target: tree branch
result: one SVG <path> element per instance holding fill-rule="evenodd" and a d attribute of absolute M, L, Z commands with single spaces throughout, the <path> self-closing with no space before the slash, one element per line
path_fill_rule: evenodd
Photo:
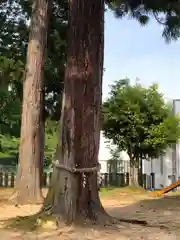
<path fill-rule="evenodd" d="M 159 19 L 157 14 L 153 12 L 153 15 L 157 22 L 162 25 L 166 25 L 166 23 L 161 21 L 160 19 Z"/>

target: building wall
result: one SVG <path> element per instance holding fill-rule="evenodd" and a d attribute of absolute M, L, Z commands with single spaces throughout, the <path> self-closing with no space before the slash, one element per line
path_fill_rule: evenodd
<path fill-rule="evenodd" d="M 176 157 L 176 170 L 177 180 L 179 176 L 180 178 L 180 142 L 176 147 L 176 153 L 174 157 L 173 151 L 172 149 L 168 149 L 166 154 L 158 159 L 154 159 L 147 161 L 148 160 L 143 160 L 143 173 L 150 175 L 152 173 L 156 174 L 155 175 L 155 189 L 160 189 L 171 184 L 172 182 L 172 178 L 173 170 L 172 172 L 173 167 L 173 163 L 172 159 Z M 100 172 L 103 173 L 107 173 L 108 171 L 108 162 L 112 157 L 110 151 L 108 147 L 107 141 L 101 132 L 100 144 L 99 155 L 99 163 L 101 164 L 101 168 Z M 129 158 L 126 152 L 122 150 L 121 154 L 121 158 L 124 162 L 124 172 L 128 172 L 128 167 Z"/>
<path fill-rule="evenodd" d="M 177 179 L 180 179 L 180 144 L 179 142 L 176 146 L 176 159 L 177 165 L 176 163 L 177 175 Z"/>
<path fill-rule="evenodd" d="M 106 160 L 99 160 L 99 162 L 101 165 L 100 173 L 108 173 L 108 161 Z"/>
<path fill-rule="evenodd" d="M 109 161 L 112 157 L 108 145 L 107 140 L 103 135 L 101 131 L 100 138 L 100 143 L 99 154 L 98 158 L 100 165 L 101 163 L 101 168 L 100 172 L 103 173 L 107 173 L 109 171 L 108 168 L 108 159 Z M 124 151 L 122 151 L 120 155 L 120 158 L 126 162 L 119 164 L 123 167 L 123 171 L 125 172 L 128 172 L 128 164 L 129 158 L 126 152 Z"/>
<path fill-rule="evenodd" d="M 176 143 L 175 156 L 174 158 L 173 156 L 173 160 L 175 161 L 173 161 L 176 169 L 175 171 L 176 175 L 176 180 L 179 179 L 180 175 L 180 141 L 177 145 Z M 180 99 L 174 99 L 173 102 L 173 113 L 179 116 L 180 116 Z"/>
<path fill-rule="evenodd" d="M 150 175 L 152 173 L 154 173 L 155 180 L 155 184 L 154 188 L 157 189 L 158 189 L 162 188 L 163 182 L 163 176 L 161 172 L 162 168 L 161 170 L 161 160 L 159 159 L 150 159 L 149 161 L 147 160 L 143 160 L 143 173 Z"/>
<path fill-rule="evenodd" d="M 146 160 L 143 161 L 143 172 L 147 174 L 155 173 L 155 187 L 156 189 L 160 189 L 171 184 L 172 182 L 172 149 L 168 149 L 165 155 L 160 157 L 157 159 L 152 159 L 148 161 Z"/>
<path fill-rule="evenodd" d="M 107 141 L 103 135 L 101 131 L 100 136 L 100 141 L 99 154 L 98 158 L 99 162 L 101 165 L 101 167 L 100 172 L 103 173 L 107 173 L 108 171 L 107 167 L 108 161 L 111 157 L 110 151 L 109 150 L 107 146 Z"/>

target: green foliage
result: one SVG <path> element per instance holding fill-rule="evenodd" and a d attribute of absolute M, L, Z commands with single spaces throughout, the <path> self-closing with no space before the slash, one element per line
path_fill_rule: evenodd
<path fill-rule="evenodd" d="M 7 134 L 0 134 L 0 165 L 11 165 L 16 166 L 18 161 L 19 147 L 19 138 L 6 133 Z M 59 127 L 59 123 L 51 120 L 47 120 L 45 125 L 45 145 L 44 162 L 44 166 L 46 167 L 50 165 L 54 156 L 57 144 L 57 140 Z"/>
<path fill-rule="evenodd" d="M 141 156 L 147 159 L 150 157 L 157 157 L 165 152 L 168 147 L 177 142 L 180 137 L 180 121 L 179 117 L 173 115 L 172 111 L 167 104 L 165 104 L 163 97 L 158 91 L 158 86 L 155 84 L 147 88 L 145 88 L 139 84 L 131 85 L 129 79 L 124 79 L 116 82 L 111 87 L 110 97 L 103 103 L 103 128 L 105 136 L 118 146 L 119 149 L 127 151 L 127 152 L 131 160 L 138 160 Z"/>
<path fill-rule="evenodd" d="M 2 134 L 6 134 L 18 137 L 19 136 L 20 122 L 20 100 L 18 97 L 14 87 L 16 84 L 16 79 L 18 78 L 20 71 L 20 63 L 15 64 L 15 62 L 11 59 L 6 58 L 4 57 L 0 57 L 0 133 Z M 19 70 L 17 70 L 17 67 L 19 67 Z"/>
<path fill-rule="evenodd" d="M 14 137 L 0 134 L 0 165 L 5 166 L 10 166 L 12 167 L 17 165 L 18 159 L 18 154 L 19 138 Z"/>
<path fill-rule="evenodd" d="M 17 158 L 18 152 L 19 142 L 19 138 L 12 137 L 10 136 L 0 135 L 0 140 L 1 152 L 4 153 L 8 153 L 10 155 L 16 156 Z"/>
<path fill-rule="evenodd" d="M 45 131 L 45 161 L 44 165 L 47 166 L 49 166 L 51 164 L 54 157 L 57 145 L 58 140 L 59 122 L 52 121 L 48 119 L 46 122 Z"/>
<path fill-rule="evenodd" d="M 145 1 L 139 0 L 106 0 L 106 2 L 110 9 L 114 12 L 116 17 L 121 18 L 128 16 L 131 18 L 136 19 L 140 24 L 145 25 L 149 21 L 151 17 L 155 18 L 157 22 L 163 26 L 163 32 L 162 34 L 164 38 L 168 41 L 169 41 L 173 39 L 177 40 L 180 36 L 180 4 L 178 0 L 158 0 L 154 1 L 150 0 L 143 0 Z"/>
<path fill-rule="evenodd" d="M 47 58 L 45 62 L 44 74 L 45 86 L 44 90 L 45 100 L 44 102 L 45 106 L 44 110 L 45 114 L 45 118 L 50 117 L 55 120 L 59 120 L 60 116 L 61 102 L 61 95 L 63 87 L 64 72 L 64 68 L 66 55 L 66 39 L 68 12 L 68 2 L 65 0 L 64 1 L 54 0 L 52 7 L 52 14 L 49 25 L 48 41 Z M 12 61 L 16 67 L 16 81 L 13 81 L 13 86 L 18 94 L 19 98 L 20 98 L 22 102 L 22 94 L 23 74 L 25 66 L 26 60 L 26 55 L 28 39 L 28 33 L 29 31 L 27 23 L 31 16 L 31 1 L 14 0 L 12 1 L 3 1 L 0 5 L 0 56 L 3 56 Z M 19 67 L 20 62 L 21 66 Z"/>
<path fill-rule="evenodd" d="M 0 56 L 0 61 L 0 165 L 9 165 L 14 166 L 17 164 L 18 154 L 18 150 L 20 130 L 20 108 L 21 104 L 16 90 L 19 88 L 15 88 L 16 83 L 18 87 L 19 80 L 18 82 L 19 74 L 23 74 L 23 70 L 22 70 L 20 61 L 16 61 L 16 62 L 12 59 Z"/>

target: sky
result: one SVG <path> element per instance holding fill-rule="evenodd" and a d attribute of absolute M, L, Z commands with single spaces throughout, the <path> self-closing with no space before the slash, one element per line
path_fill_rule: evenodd
<path fill-rule="evenodd" d="M 136 20 L 124 19 L 122 20 L 116 19 L 112 13 L 108 11 L 105 15 L 105 45 L 104 66 L 105 70 L 103 78 L 103 99 L 108 98 L 109 86 L 115 81 L 127 77 L 132 81 L 132 83 L 139 79 L 140 83 L 145 86 L 149 86 L 153 83 L 158 83 L 160 92 L 162 92 L 166 100 L 176 99 L 180 98 L 180 41 L 173 41 L 168 45 L 162 37 L 162 26 L 156 23 L 156 21 L 152 19 L 147 26 L 141 26 Z"/>

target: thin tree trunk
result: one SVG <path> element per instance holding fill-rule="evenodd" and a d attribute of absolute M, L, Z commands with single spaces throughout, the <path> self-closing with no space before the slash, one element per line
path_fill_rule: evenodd
<path fill-rule="evenodd" d="M 138 172 L 139 172 L 138 169 L 137 165 L 136 160 L 132 160 L 131 158 L 130 163 L 130 170 L 129 185 L 131 186 L 135 186 L 139 187 Z"/>
<path fill-rule="evenodd" d="M 64 85 L 63 100 L 61 118 L 61 129 L 60 138 L 57 151 L 57 159 L 60 165 L 64 165 L 69 168 L 91 168 L 98 164 L 98 158 L 100 134 L 100 116 L 102 85 L 103 56 L 104 12 L 104 0 L 69 0 L 69 26 L 67 64 Z M 54 168 L 52 176 L 51 186 L 44 204 L 44 209 L 51 208 L 52 212 L 67 222 L 72 223 L 78 219 L 105 220 L 106 213 L 101 204 L 98 193 L 97 178 L 97 172 L 90 173 L 84 172 L 83 174 L 77 173 L 75 174 L 62 169 Z"/>
<path fill-rule="evenodd" d="M 43 90 L 43 70 L 46 54 L 48 19 L 48 9 L 50 1 L 46 0 L 34 0 L 32 4 L 32 13 L 29 37 L 29 40 L 27 56 L 26 71 L 24 82 L 23 93 L 22 120 L 21 127 L 21 135 L 19 153 L 19 160 L 18 171 L 16 181 L 16 192 L 14 197 L 17 203 L 21 204 L 36 203 L 40 203 L 43 199 L 40 187 L 41 183 L 41 176 L 40 172 L 42 169 L 42 156 L 43 158 L 42 140 L 43 136 L 42 131 L 43 127 L 42 114 Z"/>

